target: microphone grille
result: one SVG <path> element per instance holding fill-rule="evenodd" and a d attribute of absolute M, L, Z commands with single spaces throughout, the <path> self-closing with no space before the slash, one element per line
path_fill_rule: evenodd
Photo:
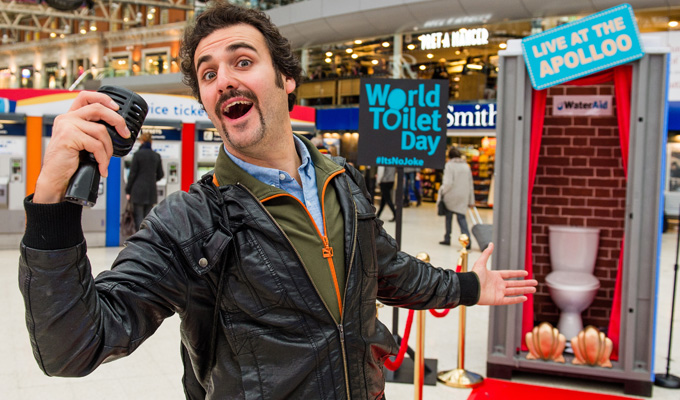
<path fill-rule="evenodd" d="M 108 124 L 104 123 L 112 139 L 114 151 L 113 155 L 117 157 L 122 157 L 130 152 L 141 129 L 144 121 L 148 112 L 148 105 L 142 97 L 128 89 L 115 86 L 102 86 L 97 91 L 107 94 L 115 102 L 119 105 L 118 113 L 123 117 L 131 134 L 130 138 L 126 139 L 120 136 L 114 128 Z"/>

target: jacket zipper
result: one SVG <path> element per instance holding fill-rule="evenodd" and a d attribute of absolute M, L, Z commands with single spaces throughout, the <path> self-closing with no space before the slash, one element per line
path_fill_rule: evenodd
<path fill-rule="evenodd" d="M 346 353 L 344 333 L 344 313 L 341 313 L 341 321 L 338 327 L 340 333 L 342 354 L 346 385 L 347 399 L 351 399 L 349 383 L 348 362 Z M 357 236 L 357 226 L 358 220 L 357 216 L 356 205 L 352 197 L 352 203 L 354 206 L 353 219 L 352 246 L 347 272 L 347 276 L 349 277 L 352 267 L 355 253 Z M 347 282 L 344 289 L 344 298 L 347 299 Z"/>
<path fill-rule="evenodd" d="M 283 230 L 266 208 L 249 189 L 239 183 L 235 184 L 244 189 L 260 206 L 263 210 L 270 218 L 283 236 L 290 245 L 304 269 L 318 296 L 332 320 L 336 322 L 339 334 L 343 361 L 347 399 L 351 400 L 349 382 L 348 363 L 347 359 L 345 341 L 343 321 L 344 321 L 344 313 L 342 312 L 341 299 L 337 298 L 340 305 L 340 316 L 341 320 L 339 325 L 331 312 L 329 307 L 321 295 L 316 285 L 312 279 L 299 253 Z M 344 171 L 344 170 L 331 175 L 324 185 L 321 202 L 322 210 L 322 216 L 325 235 L 321 235 L 319 229 L 315 227 L 324 244 L 324 258 L 327 258 L 332 269 L 333 276 L 336 287 L 336 292 L 339 296 L 338 284 L 332 259 L 333 250 L 330 246 L 327 234 L 324 199 L 327 185 L 330 180 Z M 357 223 L 356 206 L 353 202 L 354 206 L 354 223 L 352 239 L 352 248 L 349 266 L 346 275 L 349 276 L 356 248 L 356 239 Z M 294 196 L 281 194 L 284 196 L 289 196 L 300 202 L 305 209 L 307 208 Z M 344 293 L 346 299 L 347 287 L 345 284 Z M 329 257 L 325 256 L 330 253 Z"/>

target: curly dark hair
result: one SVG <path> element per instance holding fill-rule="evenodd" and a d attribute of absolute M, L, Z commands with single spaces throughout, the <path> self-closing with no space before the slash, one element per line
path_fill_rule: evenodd
<path fill-rule="evenodd" d="M 197 73 L 194 62 L 195 53 L 200 41 L 215 31 L 224 28 L 239 24 L 251 25 L 262 33 L 269 49 L 273 65 L 276 72 L 294 80 L 297 88 L 301 79 L 302 68 L 298 59 L 293 52 L 289 41 L 281 35 L 278 29 L 271 21 L 268 15 L 261 11 L 245 8 L 222 1 L 215 1 L 206 10 L 196 17 L 195 21 L 185 30 L 181 44 L 180 52 L 181 60 L 181 70 L 183 74 L 183 82 L 191 88 L 193 94 L 199 102 L 203 104 L 200 96 Z M 292 111 L 296 97 L 293 92 L 288 95 L 289 110 Z M 276 82 L 279 87 L 283 87 L 283 81 L 277 78 Z"/>

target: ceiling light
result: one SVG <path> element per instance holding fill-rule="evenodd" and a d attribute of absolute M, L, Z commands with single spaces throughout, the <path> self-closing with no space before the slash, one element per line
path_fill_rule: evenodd
<path fill-rule="evenodd" d="M 50 34 L 50 38 L 56 38 L 56 36 L 57 36 L 55 32 L 51 32 Z"/>
<path fill-rule="evenodd" d="M 333 55 L 333 53 L 329 51 L 325 53 L 326 57 L 332 57 Z"/>
<path fill-rule="evenodd" d="M 374 65 L 376 65 L 380 62 L 377 60 L 373 60 L 370 62 Z"/>
<path fill-rule="evenodd" d="M 86 34 L 87 32 L 84 21 L 81 21 L 80 24 L 79 28 L 79 32 L 82 34 Z"/>
<path fill-rule="evenodd" d="M 93 20 L 90 24 L 90 31 L 97 31 L 97 27 L 95 22 Z"/>
<path fill-rule="evenodd" d="M 382 43 L 382 46 L 387 48 L 388 47 L 390 46 L 390 43 L 386 41 Z"/>
<path fill-rule="evenodd" d="M 422 72 L 423 71 L 426 69 L 426 66 L 424 65 L 420 65 L 419 68 Z"/>
<path fill-rule="evenodd" d="M 507 44 L 505 43 L 500 43 L 499 46 L 499 48 L 504 49 L 508 48 L 507 47 Z"/>
<path fill-rule="evenodd" d="M 358 40 L 358 39 L 353 42 L 356 44 L 362 44 L 362 40 Z"/>
<path fill-rule="evenodd" d="M 324 61 L 327 63 L 331 63 L 333 61 L 329 58 L 326 58 Z"/>
<path fill-rule="evenodd" d="M 346 53 L 350 54 L 353 53 L 353 49 L 349 48 L 347 48 L 346 51 Z"/>
<path fill-rule="evenodd" d="M 678 26 L 679 24 L 679 22 L 674 20 L 673 21 L 669 21 L 668 24 L 669 27 L 674 28 Z"/>
<path fill-rule="evenodd" d="M 414 50 L 416 47 L 416 45 L 414 44 L 410 44 L 406 47 L 410 50 Z"/>
<path fill-rule="evenodd" d="M 467 68 L 469 69 L 480 70 L 484 69 L 482 65 L 472 64 L 467 64 Z"/>
<path fill-rule="evenodd" d="M 431 53 L 428 53 L 427 56 L 428 59 L 431 59 L 435 56 Z"/>
<path fill-rule="evenodd" d="M 355 53 L 354 52 L 351 56 L 351 58 L 356 59 L 358 58 L 358 55 Z"/>

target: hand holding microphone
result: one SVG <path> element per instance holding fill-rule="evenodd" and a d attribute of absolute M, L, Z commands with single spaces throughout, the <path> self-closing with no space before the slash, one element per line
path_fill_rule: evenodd
<path fill-rule="evenodd" d="M 105 125 L 113 145 L 113 156 L 120 157 L 124 156 L 130 152 L 140 131 L 148 110 L 148 106 L 141 96 L 125 88 L 109 86 L 103 86 L 97 91 L 106 94 L 119 105 L 118 114 L 122 116 L 131 134 L 129 138 L 124 138 L 110 125 L 104 121 L 99 122 Z M 80 164 L 70 181 L 65 196 L 65 200 L 86 206 L 93 206 L 97 200 L 100 176 L 97 162 L 93 154 L 83 150 L 80 153 Z"/>
<path fill-rule="evenodd" d="M 33 201 L 37 203 L 54 203 L 66 200 L 79 204 L 92 206 L 96 202 L 100 173 L 105 175 L 109 159 L 112 155 L 120 157 L 126 155 L 132 148 L 139 133 L 148 109 L 145 101 L 138 95 L 126 89 L 117 87 L 105 86 L 97 92 L 81 92 L 76 98 L 69 111 L 55 119 L 52 138 L 45 154 L 43 167 L 37 182 Z"/>

